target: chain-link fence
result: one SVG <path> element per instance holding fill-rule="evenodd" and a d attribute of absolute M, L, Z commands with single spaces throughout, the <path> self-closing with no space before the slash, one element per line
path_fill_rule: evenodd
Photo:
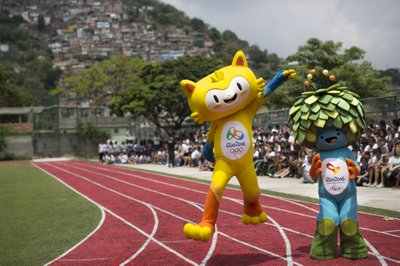
<path fill-rule="evenodd" d="M 389 123 L 395 119 L 400 119 L 400 94 L 395 96 L 387 97 L 383 97 L 367 98 L 360 100 L 364 105 L 365 111 L 365 115 L 367 119 L 367 122 L 379 122 L 380 120 L 384 120 Z"/>

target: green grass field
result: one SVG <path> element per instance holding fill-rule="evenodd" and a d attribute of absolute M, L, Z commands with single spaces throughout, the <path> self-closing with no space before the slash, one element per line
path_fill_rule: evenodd
<path fill-rule="evenodd" d="M 10 166 L 0 165 L 0 265 L 42 265 L 54 259 L 70 248 L 89 234 L 98 224 L 101 218 L 101 212 L 98 207 L 65 186 L 52 177 L 31 166 Z"/>

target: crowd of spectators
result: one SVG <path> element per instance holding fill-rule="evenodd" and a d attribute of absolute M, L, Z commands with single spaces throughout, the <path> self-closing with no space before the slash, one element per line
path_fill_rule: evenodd
<path fill-rule="evenodd" d="M 126 140 L 120 143 L 110 140 L 99 144 L 99 161 L 106 164 L 119 163 L 126 164 L 154 163 L 168 165 L 168 167 L 198 167 L 200 171 L 213 171 L 213 164 L 202 157 L 202 148 L 206 141 L 206 131 L 197 131 L 192 138 L 182 139 L 170 139 L 164 143 L 159 141 L 150 141 L 143 143 L 130 140 Z M 374 187 L 378 188 L 385 187 L 399 187 L 400 183 L 400 122 L 396 119 L 389 125 L 382 121 L 377 124 L 370 124 L 364 129 L 356 143 L 348 147 L 353 151 L 361 170 L 360 174 L 355 181 L 358 186 Z M 254 166 L 258 175 L 268 175 L 275 178 L 289 177 L 302 178 L 304 183 L 313 183 L 309 174 L 312 158 L 316 152 L 299 145 L 294 141 L 290 128 L 286 125 L 272 127 L 267 131 L 261 128 L 253 128 L 254 156 Z"/>
<path fill-rule="evenodd" d="M 157 146 L 157 141 L 151 140 L 139 142 L 128 139 L 124 141 L 120 142 L 113 140 L 109 140 L 99 143 L 98 147 L 99 161 L 104 164 L 136 164 L 149 163 L 164 164 L 170 167 L 198 167 L 200 171 L 213 170 L 213 164 L 203 159 L 202 152 L 202 148 L 206 140 L 206 134 L 203 132 L 198 132 L 193 139 L 176 140 L 171 138 L 164 143 L 160 142 Z"/>

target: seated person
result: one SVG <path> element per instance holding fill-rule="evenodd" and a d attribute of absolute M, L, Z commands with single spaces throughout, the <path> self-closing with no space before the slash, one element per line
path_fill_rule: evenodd
<path fill-rule="evenodd" d="M 291 174 L 290 173 L 291 168 L 289 164 L 289 159 L 287 155 L 287 154 L 282 153 L 278 153 L 277 158 L 277 170 L 274 176 L 278 178 L 287 177 Z"/>
<path fill-rule="evenodd" d="M 357 176 L 356 183 L 357 186 L 362 186 L 363 184 L 367 184 L 369 180 L 369 160 L 367 156 L 363 156 L 361 157 L 360 168 L 360 174 Z"/>
<path fill-rule="evenodd" d="M 199 162 L 201 158 L 201 151 L 200 147 L 196 147 L 198 146 L 194 147 L 193 152 L 192 150 L 190 157 L 191 155 L 190 166 L 193 167 L 197 167 L 199 166 Z"/>
<path fill-rule="evenodd" d="M 392 186 L 399 187 L 400 179 L 400 141 L 399 141 L 395 143 L 394 152 L 394 154 L 389 158 L 387 175 L 385 177 L 384 181 L 387 187 Z"/>
<path fill-rule="evenodd" d="M 290 167 L 290 171 L 289 175 L 292 177 L 300 178 L 298 168 L 299 163 L 302 163 L 298 156 L 298 152 L 293 151 L 289 151 L 289 162 L 288 162 Z"/>
<path fill-rule="evenodd" d="M 379 188 L 383 188 L 384 186 L 384 181 L 383 183 L 384 176 L 388 171 L 389 165 L 388 167 L 389 156 L 387 153 L 383 153 L 385 154 L 382 154 L 377 166 L 375 169 L 375 177 L 376 179 L 373 186 Z"/>
<path fill-rule="evenodd" d="M 275 163 L 276 158 L 276 154 L 274 150 L 274 147 L 272 147 L 268 144 L 266 144 L 265 147 L 265 152 L 262 160 L 258 160 L 254 163 L 256 170 L 257 175 L 270 174 L 266 170 L 271 163 Z"/>
<path fill-rule="evenodd" d="M 302 166 L 301 171 L 303 179 L 303 183 L 306 183 L 313 184 L 314 182 L 309 172 L 311 167 L 313 155 L 314 156 L 317 153 L 310 152 L 306 155 L 305 160 L 305 161 Z"/>
<path fill-rule="evenodd" d="M 128 159 L 129 159 L 126 153 L 127 152 L 124 152 L 120 154 L 119 159 L 121 164 L 126 164 L 128 163 Z"/>
<path fill-rule="evenodd" d="M 376 169 L 379 165 L 379 163 L 381 155 L 381 151 L 379 149 L 375 149 L 371 152 L 372 156 L 369 161 L 369 179 L 368 183 L 363 184 L 363 186 L 371 187 L 377 185 L 377 181 L 375 176 L 376 172 Z"/>
<path fill-rule="evenodd" d="M 113 154 L 108 152 L 107 152 L 104 157 L 104 163 L 107 164 L 113 164 L 115 162 L 115 158 Z"/>

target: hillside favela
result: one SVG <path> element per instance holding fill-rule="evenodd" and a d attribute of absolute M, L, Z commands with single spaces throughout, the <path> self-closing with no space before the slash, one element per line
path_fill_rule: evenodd
<path fill-rule="evenodd" d="M 139 2 L 147 3 L 144 1 L 100 1 L 96 0 L 50 1 L 6 1 L 1 1 L 2 7 L 8 9 L 11 14 L 20 14 L 27 23 L 23 26 L 42 40 L 51 50 L 54 55 L 54 65 L 63 70 L 67 70 L 83 68 L 93 64 L 96 60 L 101 60 L 115 55 L 138 56 L 147 61 L 159 61 L 186 55 L 213 54 L 213 41 L 204 33 L 193 31 L 188 32 L 174 25 L 166 26 L 159 30 L 154 29 L 155 21 L 155 6 L 151 0 L 149 5 L 138 5 Z M 45 30 L 41 32 L 37 31 L 37 26 L 39 18 L 44 20 L 44 26 Z M 201 41 L 201 47 L 193 45 Z M 156 12 L 165 12 L 162 8 Z M 168 7 L 160 6 L 168 11 Z"/>
<path fill-rule="evenodd" d="M 236 50 L 244 50 L 250 66 L 258 76 L 268 80 L 282 67 L 297 67 L 299 75 L 318 65 L 341 72 L 348 66 L 355 67 L 353 75 L 344 80 L 361 96 L 368 112 L 367 121 L 375 122 L 382 120 L 390 121 L 397 118 L 399 98 L 399 69 L 375 70 L 369 62 L 362 62 L 365 52 L 357 47 L 345 47 L 334 41 L 322 41 L 311 36 L 305 45 L 299 44 L 299 51 L 285 59 L 270 51 L 241 39 L 231 30 L 220 31 L 199 18 L 192 18 L 171 5 L 155 0 L 121 0 L 113 1 L 91 0 L 0 0 L 0 71 L 5 90 L 0 98 L 0 118 L 2 137 L 0 157 L 6 159 L 44 157 L 96 155 L 98 142 L 108 140 L 134 142 L 142 150 L 159 142 L 164 145 L 170 137 L 180 141 L 193 136 L 193 132 L 206 132 L 208 124 L 197 126 L 190 117 L 185 97 L 179 88 L 179 80 L 188 77 L 195 80 L 211 72 L 222 64 L 229 63 Z M 254 127 L 270 132 L 272 127 L 287 124 L 289 108 L 298 94 L 305 90 L 301 75 L 295 83 L 289 83 L 269 98 L 254 120 Z"/>
<path fill-rule="evenodd" d="M 6 126 L 9 133 L 19 133 L 19 139 L 7 137 L 8 149 L 2 151 L 2 156 L 7 158 L 41 156 L 52 156 L 77 153 L 69 149 L 70 145 L 60 145 L 58 139 L 54 140 L 54 151 L 43 150 L 36 140 L 45 134 L 55 133 L 76 134 L 77 121 L 92 125 L 106 134 L 108 138 L 121 140 L 127 137 L 138 139 L 147 137 L 151 139 L 156 135 L 154 126 L 142 117 L 136 119 L 136 124 L 127 113 L 120 118 L 111 114 L 108 105 L 110 97 L 94 102 L 90 95 L 73 92 L 51 95 L 50 91 L 58 86 L 64 87 L 63 78 L 74 73 L 78 73 L 110 58 L 124 56 L 128 58 L 137 57 L 146 62 L 161 62 L 185 56 L 214 55 L 216 46 L 207 33 L 208 29 L 204 22 L 198 19 L 191 19 L 173 7 L 157 1 L 120 0 L 116 1 L 81 0 L 73 1 L 16 1 L 0 0 L 3 29 L 0 40 L 1 56 L 1 63 L 9 69 L 11 78 L 15 75 L 18 83 L 22 84 L 21 89 L 33 101 L 6 101 L 0 114 L 2 124 Z M 91 155 L 98 148 L 92 147 L 87 152 Z M 42 78 L 36 83 L 28 80 Z M 30 59 L 33 66 L 27 66 Z M 47 141 L 52 138 L 46 135 Z M 29 73 L 36 69 L 36 73 Z M 45 74 L 39 73 L 43 69 Z"/>

